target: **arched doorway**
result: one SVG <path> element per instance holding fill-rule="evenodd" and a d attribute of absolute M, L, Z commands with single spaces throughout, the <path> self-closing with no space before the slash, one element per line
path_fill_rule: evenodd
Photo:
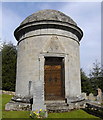
<path fill-rule="evenodd" d="M 64 87 L 65 89 L 64 83 L 65 85 L 64 78 L 64 66 L 63 57 L 45 57 L 45 61 L 44 72 L 44 83 L 45 81 L 44 90 L 45 100 L 63 100 L 65 95 L 65 92 L 63 91 L 65 91 Z"/>

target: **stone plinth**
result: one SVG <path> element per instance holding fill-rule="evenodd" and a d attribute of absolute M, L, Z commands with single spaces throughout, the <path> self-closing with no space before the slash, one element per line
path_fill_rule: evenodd
<path fill-rule="evenodd" d="M 6 104 L 5 109 L 5 110 L 10 111 L 31 111 L 32 106 L 31 105 L 30 103 L 24 103 L 20 102 L 10 101 L 10 102 Z"/>

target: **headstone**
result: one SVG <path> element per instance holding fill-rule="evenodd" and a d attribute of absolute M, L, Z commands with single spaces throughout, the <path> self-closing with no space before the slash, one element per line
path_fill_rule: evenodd
<path fill-rule="evenodd" d="M 33 86 L 34 90 L 32 91 L 35 91 L 33 95 L 33 102 L 32 107 L 32 111 L 34 111 L 38 114 L 40 111 L 41 110 L 45 111 L 46 109 L 46 105 L 44 105 L 44 96 L 43 92 L 44 94 L 43 90 L 43 86 L 41 82 L 33 82 Z M 45 117 L 49 116 L 47 114 L 47 110 L 46 113 L 44 117 Z"/>
<path fill-rule="evenodd" d="M 98 90 L 97 101 L 102 102 L 102 91 L 99 87 L 97 90 Z"/>
<path fill-rule="evenodd" d="M 33 87 L 35 92 L 34 92 L 33 96 L 33 100 L 32 111 L 43 109 L 44 109 L 45 111 L 46 107 L 44 104 L 43 91 L 43 90 L 41 82 L 38 82 L 38 84 L 34 82 L 33 83 Z"/>

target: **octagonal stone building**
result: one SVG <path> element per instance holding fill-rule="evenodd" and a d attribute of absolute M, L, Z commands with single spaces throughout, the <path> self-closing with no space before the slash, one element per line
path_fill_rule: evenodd
<path fill-rule="evenodd" d="M 16 87 L 16 97 L 26 98 L 28 99 L 33 98 L 33 102 L 34 106 L 33 105 L 32 109 L 46 108 L 45 104 L 44 106 L 45 101 L 51 101 L 66 100 L 66 102 L 69 102 L 75 98 L 81 95 L 81 90 L 80 69 L 80 64 L 79 47 L 79 43 L 83 35 L 82 31 L 77 25 L 70 17 L 59 11 L 47 9 L 48 10 L 42 10 L 35 13 L 26 18 L 15 31 L 14 34 L 18 42 L 17 66 Z"/>

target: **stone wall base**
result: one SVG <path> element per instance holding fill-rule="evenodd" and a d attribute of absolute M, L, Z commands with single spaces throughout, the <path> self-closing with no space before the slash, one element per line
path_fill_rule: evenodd
<path fill-rule="evenodd" d="M 64 102 L 65 103 L 61 102 L 56 103 L 58 102 L 54 103 L 56 102 L 53 103 L 49 102 L 51 103 L 46 103 L 46 106 L 49 113 L 58 112 L 56 113 L 69 112 L 72 110 L 78 109 L 85 108 L 86 102 L 84 101 L 78 101 L 80 102 L 70 103 L 69 104 Z"/>
<path fill-rule="evenodd" d="M 86 108 L 85 107 L 86 103 L 85 99 L 68 98 L 67 101 L 55 101 L 57 100 L 49 101 L 45 101 L 45 103 L 42 107 L 42 103 L 40 106 L 40 104 L 36 105 L 33 106 L 33 102 L 30 102 L 30 99 L 24 98 L 26 99 L 22 98 L 23 99 L 16 97 L 18 98 L 14 97 L 13 97 L 10 102 L 6 104 L 5 109 L 5 110 L 16 111 L 30 111 L 34 110 L 33 111 L 37 109 L 41 109 L 42 108 L 47 109 L 48 112 L 68 112 L 74 109 Z"/>
<path fill-rule="evenodd" d="M 61 102 L 59 102 L 59 103 L 54 101 L 54 103 L 50 102 L 49 104 L 49 102 L 45 104 L 48 112 L 68 112 L 75 109 L 85 108 L 86 102 L 84 101 L 73 103 L 69 103 L 69 104 Z M 31 111 L 32 109 L 32 104 L 28 103 L 25 103 L 13 101 L 11 100 L 10 102 L 6 104 L 5 109 L 5 110 L 10 111 Z"/>
<path fill-rule="evenodd" d="M 31 107 L 32 107 L 30 103 L 28 103 L 16 102 L 11 100 L 10 102 L 5 105 L 5 110 L 10 111 L 31 111 Z"/>

